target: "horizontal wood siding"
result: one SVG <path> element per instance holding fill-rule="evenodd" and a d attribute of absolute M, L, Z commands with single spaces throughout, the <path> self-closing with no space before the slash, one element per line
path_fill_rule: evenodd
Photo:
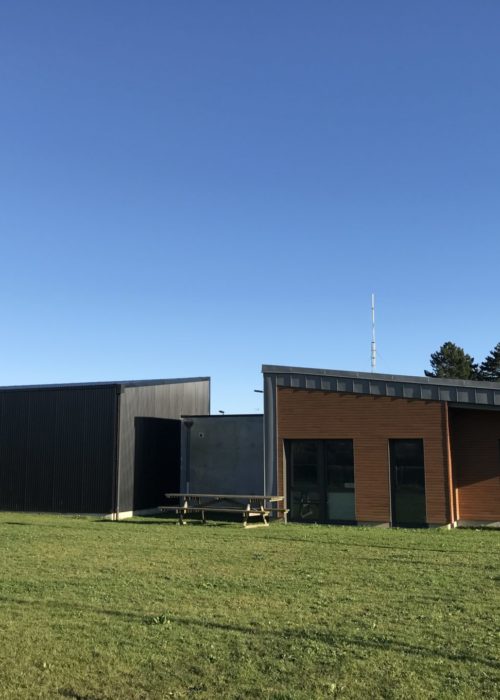
<path fill-rule="evenodd" d="M 457 486 L 458 516 L 460 520 L 481 521 L 500 521 L 500 411 L 450 409 L 451 446 L 455 477 Z"/>
<path fill-rule="evenodd" d="M 449 522 L 448 489 L 448 466 L 445 429 L 446 421 L 445 404 L 441 402 L 382 397 L 279 388 L 277 399 L 278 485 L 280 495 L 284 495 L 284 476 L 283 441 L 287 439 L 354 439 L 356 515 L 358 522 L 390 522 L 389 442 L 391 438 L 422 438 L 424 442 L 427 523 L 440 524 Z"/>

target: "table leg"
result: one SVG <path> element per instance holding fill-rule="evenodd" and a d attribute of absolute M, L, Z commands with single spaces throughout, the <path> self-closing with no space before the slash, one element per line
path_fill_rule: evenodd
<path fill-rule="evenodd" d="M 180 510 L 179 515 L 179 520 L 181 525 L 186 525 L 186 521 L 184 520 L 184 516 L 187 515 L 188 501 L 187 499 L 184 499 L 182 510 Z"/>
<path fill-rule="evenodd" d="M 248 525 L 249 517 L 248 513 L 249 513 L 251 508 L 250 503 L 248 503 L 243 514 L 243 527 L 247 527 Z"/>

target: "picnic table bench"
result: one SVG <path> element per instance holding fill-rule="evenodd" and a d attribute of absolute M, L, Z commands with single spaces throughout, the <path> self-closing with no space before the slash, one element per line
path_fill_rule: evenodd
<path fill-rule="evenodd" d="M 241 514 L 245 528 L 269 525 L 269 515 L 274 514 L 287 515 L 288 509 L 279 506 L 285 501 L 283 496 L 228 494 L 165 493 L 166 500 L 178 499 L 178 505 L 160 506 L 160 510 L 166 512 L 174 512 L 178 515 L 180 524 L 186 525 L 185 516 L 195 513 L 200 513 L 202 522 L 206 523 L 206 513 L 212 512 Z M 252 522 L 255 518 L 258 522 Z"/>

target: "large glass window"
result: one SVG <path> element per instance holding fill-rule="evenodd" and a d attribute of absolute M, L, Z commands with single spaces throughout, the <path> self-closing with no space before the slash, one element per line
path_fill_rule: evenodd
<path fill-rule="evenodd" d="M 289 441 L 287 445 L 289 492 L 289 499 L 291 510 L 291 519 L 306 521 L 355 521 L 353 440 L 345 440 L 303 440 Z"/>
<path fill-rule="evenodd" d="M 318 460 L 318 444 L 314 441 L 295 441 L 293 447 L 293 460 L 292 481 L 295 488 L 302 488 L 317 487 L 319 475 Z"/>

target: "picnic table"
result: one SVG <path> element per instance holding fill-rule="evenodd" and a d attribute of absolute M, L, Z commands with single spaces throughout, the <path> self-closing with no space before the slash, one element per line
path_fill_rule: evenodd
<path fill-rule="evenodd" d="M 186 493 L 165 493 L 167 500 L 178 499 L 178 505 L 159 506 L 161 511 L 174 512 L 178 515 L 180 524 L 186 525 L 185 517 L 194 513 L 200 513 L 202 523 L 206 523 L 206 513 L 214 512 L 242 514 L 244 528 L 269 525 L 269 515 L 274 514 L 287 515 L 288 509 L 282 507 L 284 496 L 228 494 Z"/>

